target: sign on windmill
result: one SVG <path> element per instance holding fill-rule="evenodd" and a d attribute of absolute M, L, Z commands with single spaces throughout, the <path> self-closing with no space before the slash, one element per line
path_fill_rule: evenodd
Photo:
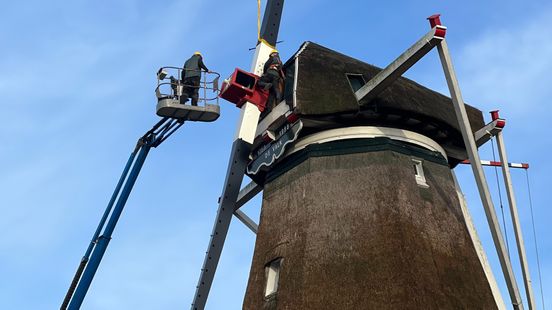
<path fill-rule="evenodd" d="M 266 170 L 279 158 L 284 154 L 286 147 L 297 139 L 301 130 L 303 127 L 303 122 L 299 120 L 292 124 L 287 123 L 278 130 L 275 140 L 261 147 L 257 150 L 255 158 L 252 161 L 247 167 L 247 173 L 251 175 L 257 174 L 261 169 Z"/>

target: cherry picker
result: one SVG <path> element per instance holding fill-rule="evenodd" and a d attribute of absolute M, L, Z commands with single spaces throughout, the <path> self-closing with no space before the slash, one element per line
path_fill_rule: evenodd
<path fill-rule="evenodd" d="M 157 115 L 163 117 L 154 126 L 138 139 L 136 145 L 129 158 L 96 230 L 86 251 L 82 258 L 60 309 L 79 309 L 89 288 L 109 243 L 113 232 L 149 152 L 152 147 L 156 148 L 167 139 L 183 125 L 185 121 L 213 122 L 220 116 L 220 108 L 218 104 L 218 80 L 220 76 L 217 72 L 201 72 L 202 78 L 199 88 L 201 95 L 200 101 L 204 105 L 194 106 L 180 104 L 180 98 L 183 94 L 184 87 L 194 87 L 184 84 L 173 76 L 181 76 L 181 68 L 173 67 L 161 67 L 157 74 L 157 86 L 155 90 L 158 103 L 156 109 Z M 207 97 L 212 93 L 212 97 Z"/>

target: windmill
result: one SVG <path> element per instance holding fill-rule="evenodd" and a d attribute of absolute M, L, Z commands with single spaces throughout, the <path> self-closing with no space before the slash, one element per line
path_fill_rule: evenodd
<path fill-rule="evenodd" d="M 203 272 L 192 309 L 203 309 L 211 279 L 218 252 L 227 228 L 228 219 L 259 186 L 263 186 L 263 201 L 254 255 L 243 309 L 360 309 L 383 308 L 504 308 L 504 304 L 472 223 L 452 168 L 469 158 L 486 213 L 514 309 L 522 309 L 523 305 L 483 171 L 477 148 L 494 136 L 500 140 L 505 121 L 495 113 L 490 123 L 485 125 L 481 111 L 463 103 L 445 39 L 447 28 L 442 25 L 438 14 L 429 17 L 431 30 L 383 70 L 310 42 L 304 43 L 285 65 L 286 81 L 284 100 L 257 123 L 256 115 L 251 122 L 258 125 L 248 131 L 255 132 L 246 170 L 257 186 L 246 186 L 240 196 L 236 190 L 230 204 L 221 204 L 213 233 L 215 242 L 209 244 Z M 400 76 L 436 46 L 438 50 L 452 98 L 448 98 Z M 255 83 L 239 84 L 241 71 L 236 70 L 228 87 L 222 89 L 221 97 L 233 102 L 244 111 L 244 100 L 255 96 L 234 97 L 235 90 Z M 529 309 L 534 305 L 527 264 L 522 262 Z M 514 223 L 521 260 L 525 261 L 523 242 L 518 223 Z M 239 133 L 250 121 L 242 118 Z M 226 185 L 234 188 L 235 184 L 228 177 Z M 507 159 L 501 165 L 508 168 Z"/>

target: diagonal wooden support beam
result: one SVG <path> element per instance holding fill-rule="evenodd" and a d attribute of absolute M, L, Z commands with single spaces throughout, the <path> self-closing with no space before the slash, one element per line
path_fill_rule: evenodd
<path fill-rule="evenodd" d="M 469 158 L 485 212 L 491 233 L 506 282 L 510 297 L 514 310 L 520 310 L 524 309 L 510 259 L 504 241 L 503 235 L 501 230 L 481 163 L 472 131 L 468 118 L 465 106 L 458 83 L 446 41 L 442 40 L 438 46 L 438 51 L 447 82 L 454 108 Z"/>
<path fill-rule="evenodd" d="M 252 219 L 243 212 L 241 210 L 237 210 L 235 211 L 234 212 L 234 216 L 237 218 L 254 233 L 256 234 L 258 230 L 258 224 L 253 221 L 255 220 Z"/>
<path fill-rule="evenodd" d="M 501 132 L 506 122 L 502 119 L 496 119 L 474 133 L 475 140 L 477 147 L 478 147 L 489 141 L 492 137 L 497 135 L 500 131 Z"/>
<path fill-rule="evenodd" d="M 240 190 L 234 208 L 236 211 L 242 206 L 254 197 L 263 190 L 263 188 L 254 182 L 250 182 L 250 183 Z"/>
<path fill-rule="evenodd" d="M 485 160 L 481 160 L 481 165 L 483 166 L 502 167 L 503 163 L 501 162 Z M 508 167 L 513 168 L 517 168 L 526 169 L 530 168 L 528 163 L 514 163 L 510 162 L 509 164 L 508 162 Z M 468 160 L 464 160 L 459 163 L 461 164 L 466 164 L 470 165 L 472 163 Z"/>
<path fill-rule="evenodd" d="M 369 101 L 377 96 L 380 92 L 384 90 L 425 55 L 438 44 L 443 40 L 446 33 L 446 27 L 439 25 L 431 29 L 426 35 L 425 35 L 402 54 L 384 69 L 377 74 L 355 93 L 356 101 L 365 100 Z"/>

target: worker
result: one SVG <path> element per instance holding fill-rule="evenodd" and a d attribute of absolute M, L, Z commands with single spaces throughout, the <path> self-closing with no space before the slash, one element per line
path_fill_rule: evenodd
<path fill-rule="evenodd" d="M 270 54 L 269 59 L 265 62 L 263 74 L 259 80 L 258 85 L 266 90 L 269 90 L 269 96 L 266 107 L 266 111 L 270 111 L 275 106 L 282 100 L 282 95 L 284 78 L 284 74 L 282 69 L 283 65 L 280 59 L 278 51 L 275 49 L 273 49 Z"/>
<path fill-rule="evenodd" d="M 207 72 L 210 72 L 203 62 L 202 55 L 200 52 L 196 51 L 185 63 L 183 67 L 182 74 L 182 83 L 184 87 L 182 96 L 180 98 L 180 103 L 185 104 L 187 100 L 191 97 L 191 104 L 196 107 L 199 97 L 199 92 L 201 77 L 201 69 Z"/>

